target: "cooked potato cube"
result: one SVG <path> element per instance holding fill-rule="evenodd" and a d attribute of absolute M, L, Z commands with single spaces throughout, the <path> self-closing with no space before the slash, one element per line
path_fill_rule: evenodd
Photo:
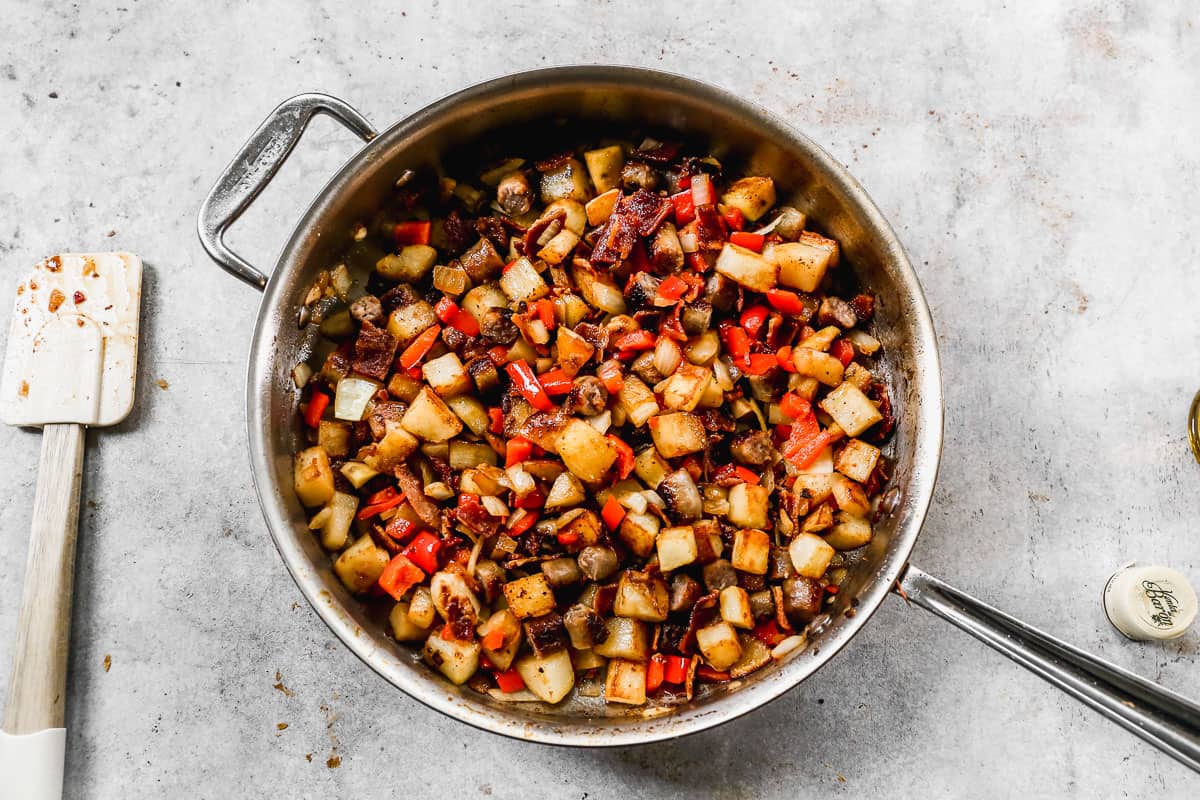
<path fill-rule="evenodd" d="M 436 614 L 431 593 L 428 587 L 422 586 L 415 586 L 408 602 L 408 617 L 413 624 L 419 627 L 428 629 L 436 619 Z"/>
<path fill-rule="evenodd" d="M 499 282 L 503 292 L 513 304 L 523 302 L 531 302 L 545 296 L 549 293 L 549 289 L 539 273 L 528 258 L 523 257 L 516 260 L 502 275 Z"/>
<path fill-rule="evenodd" d="M 412 641 L 423 641 L 429 635 L 429 626 L 421 627 L 412 621 L 409 614 L 410 603 L 406 601 L 401 601 L 394 606 L 389 615 L 389 621 L 394 638 L 399 642 Z"/>
<path fill-rule="evenodd" d="M 611 443 L 595 428 L 580 418 L 570 418 L 556 439 L 556 450 L 568 469 L 583 481 L 589 483 L 600 481 L 617 458 L 617 452 Z"/>
<path fill-rule="evenodd" d="M 429 587 L 436 612 L 446 621 L 451 621 L 452 616 L 468 619 L 474 626 L 482 610 L 480 602 L 466 582 L 462 574 L 458 572 L 438 571 L 432 576 Z"/>
<path fill-rule="evenodd" d="M 838 386 L 842 381 L 844 368 L 840 360 L 826 353 L 806 347 L 798 347 L 793 350 L 793 362 L 797 374 L 814 378 L 828 386 Z"/>
<path fill-rule="evenodd" d="M 646 701 L 646 665 L 641 662 L 616 658 L 609 661 L 607 669 L 605 688 L 605 702 L 633 705 L 643 705 Z"/>
<path fill-rule="evenodd" d="M 437 259 L 437 252 L 432 246 L 418 244 L 403 247 L 398 254 L 390 254 L 385 256 L 376 263 L 376 271 L 384 277 L 395 281 L 416 282 L 422 279 L 434 265 Z"/>
<path fill-rule="evenodd" d="M 801 474 L 807 474 L 830 475 L 834 472 L 833 465 L 832 446 L 823 449 L 811 463 L 804 468 L 797 471 Z M 832 431 L 828 429 L 826 432 L 832 435 Z M 832 424 L 836 427 L 836 422 Z"/>
<path fill-rule="evenodd" d="M 580 235 L 564 227 L 561 231 L 552 238 L 537 254 L 538 258 L 551 265 L 556 265 L 561 263 L 569 257 L 580 240 Z"/>
<path fill-rule="evenodd" d="M 325 420 L 320 420 L 318 428 L 318 443 L 331 457 L 340 458 L 347 456 L 349 452 L 351 426 L 345 422 Z"/>
<path fill-rule="evenodd" d="M 864 393 L 852 384 L 843 383 L 829 393 L 818 405 L 845 431 L 847 436 L 857 436 L 881 420 L 882 416 L 878 409 Z"/>
<path fill-rule="evenodd" d="M 568 375 L 573 376 L 586 364 L 595 352 L 595 348 L 581 336 L 566 326 L 559 326 L 556 340 L 557 363 Z"/>
<path fill-rule="evenodd" d="M 733 244 L 725 244 L 718 256 L 715 266 L 716 272 L 749 289 L 760 292 L 766 292 L 775 287 L 777 283 L 778 269 L 777 265 L 752 250 Z"/>
<path fill-rule="evenodd" d="M 584 204 L 574 199 L 561 199 L 549 204 L 543 213 L 544 217 L 562 210 L 565 214 L 563 222 L 563 227 L 581 237 L 587 228 L 587 216 Z"/>
<path fill-rule="evenodd" d="M 624 164 L 624 155 L 620 144 L 584 152 L 584 158 L 592 183 L 597 192 L 605 193 L 619 186 L 621 177 L 621 171 Z"/>
<path fill-rule="evenodd" d="M 549 204 L 560 199 L 573 199 L 585 203 L 590 195 L 587 175 L 582 164 L 576 158 L 570 158 L 552 170 L 542 174 L 540 193 L 543 204 Z"/>
<path fill-rule="evenodd" d="M 735 630 L 728 622 L 722 621 L 700 629 L 696 633 L 696 642 L 704 658 L 713 669 L 720 670 L 726 670 L 738 661 L 742 653 L 742 647 Z"/>
<path fill-rule="evenodd" d="M 305 449 L 296 455 L 294 471 L 294 485 L 295 491 L 302 504 L 309 507 L 324 505 L 334 496 L 334 478 L 328 454 L 320 445 Z"/>
<path fill-rule="evenodd" d="M 462 421 L 449 408 L 444 401 L 428 388 L 423 388 L 401 419 L 401 425 L 404 429 L 427 442 L 444 442 L 459 434 L 463 428 Z"/>
<path fill-rule="evenodd" d="M 348 590 L 356 594 L 364 592 L 374 586 L 390 559 L 387 551 L 375 545 L 370 535 L 366 534 L 344 551 L 334 563 L 333 569 Z"/>
<path fill-rule="evenodd" d="M 651 487 L 657 487 L 661 482 L 672 470 L 670 466 L 662 457 L 654 447 L 647 447 L 635 456 L 634 470 L 636 475 L 647 485 Z"/>
<path fill-rule="evenodd" d="M 486 408 L 482 402 L 473 395 L 461 395 L 446 398 L 446 404 L 463 422 L 471 432 L 477 436 L 483 436 L 490 426 L 490 419 Z"/>
<path fill-rule="evenodd" d="M 755 575 L 765 575 L 768 569 L 771 543 L 770 537 L 764 531 L 752 529 L 743 529 L 735 532 L 731 563 L 735 569 Z"/>
<path fill-rule="evenodd" d="M 566 538 L 574 539 L 577 543 L 574 547 L 581 548 L 597 544 L 602 539 L 601 521 L 595 512 L 587 509 L 576 509 L 565 514 L 557 521 L 558 534 Z"/>
<path fill-rule="evenodd" d="M 422 654 L 424 659 L 457 686 L 463 684 L 476 672 L 479 663 L 480 647 L 479 643 L 445 639 L 441 636 L 440 631 L 428 636 Z"/>
<path fill-rule="evenodd" d="M 828 352 L 833 341 L 841 335 L 841 329 L 833 325 L 821 328 L 808 336 L 802 338 L 797 346 L 823 352 Z"/>
<path fill-rule="evenodd" d="M 803 577 L 816 579 L 822 577 L 835 553 L 835 549 L 819 536 L 806 533 L 799 533 L 789 544 L 788 551 L 791 562 L 797 574 Z"/>
<path fill-rule="evenodd" d="M 607 221 L 615 208 L 620 193 L 620 189 L 609 189 L 586 203 L 585 208 L 588 224 L 594 226 L 598 226 Z"/>
<path fill-rule="evenodd" d="M 654 551 L 657 536 L 661 526 L 660 518 L 650 513 L 643 513 L 629 512 L 623 519 L 618 529 L 617 535 L 626 546 L 636 555 L 640 558 L 646 558 Z"/>
<path fill-rule="evenodd" d="M 527 689 L 544 702 L 553 704 L 559 702 L 570 692 L 574 685 L 574 670 L 568 650 L 564 648 L 543 656 L 529 655 L 523 657 L 516 662 L 516 668 Z"/>
<path fill-rule="evenodd" d="M 539 616 L 551 612 L 555 606 L 555 599 L 551 588 L 545 575 L 541 572 L 503 584 L 503 591 L 510 610 L 517 618 L 522 619 Z"/>
<path fill-rule="evenodd" d="M 833 512 L 829 505 L 825 504 L 821 504 L 814 509 L 805 519 L 801 527 L 801 533 L 815 533 L 829 529 L 833 524 Z"/>
<path fill-rule="evenodd" d="M 697 541 L 694 529 L 691 525 L 662 528 L 657 537 L 656 544 L 659 561 L 659 567 L 661 571 L 668 572 L 696 561 L 698 557 Z"/>
<path fill-rule="evenodd" d="M 832 484 L 832 494 L 840 510 L 855 516 L 865 517 L 870 514 L 870 503 L 862 486 L 856 482 L 840 474 L 834 473 Z"/>
<path fill-rule="evenodd" d="M 712 371 L 706 368 L 688 363 L 682 363 L 675 372 L 666 381 L 662 389 L 663 403 L 667 409 L 678 411 L 693 411 L 698 405 L 713 380 Z"/>
<path fill-rule="evenodd" d="M 654 394 L 648 386 L 637 377 L 633 375 L 625 375 L 623 385 L 618 396 L 619 402 L 625 412 L 630 423 L 636 427 L 640 427 L 644 424 L 660 410 Z"/>
<path fill-rule="evenodd" d="M 387 390 L 390 396 L 405 402 L 411 402 L 416 396 L 424 384 L 421 380 L 409 376 L 401 372 L 396 372 L 388 379 Z"/>
<path fill-rule="evenodd" d="M 501 609 L 492 614 L 477 630 L 481 640 L 486 640 L 489 634 L 498 630 L 503 632 L 503 642 L 498 648 L 483 648 L 483 652 L 491 663 L 499 670 L 508 670 L 521 646 L 522 638 L 521 624 L 515 615 L 508 609 Z"/>
<path fill-rule="evenodd" d="M 727 517 L 730 523 L 745 528 L 766 528 L 768 523 L 769 501 L 770 492 L 765 487 L 753 484 L 740 483 L 730 487 L 728 496 L 729 510 Z"/>
<path fill-rule="evenodd" d="M 742 653 L 738 660 L 728 670 L 731 677 L 735 679 L 750 674 L 771 661 L 772 657 L 772 649 L 753 636 L 742 637 L 741 643 L 743 647 Z"/>
<path fill-rule="evenodd" d="M 473 388 L 473 384 L 467 371 L 456 353 L 449 352 L 444 355 L 426 362 L 422 367 L 422 374 L 425 380 L 438 396 L 446 398 L 467 393 Z"/>
<path fill-rule="evenodd" d="M 626 306 L 622 291 L 607 272 L 599 272 L 593 269 L 584 261 L 577 259 L 572 264 L 571 275 L 583 298 L 590 305 L 612 314 L 621 314 L 625 312 Z"/>
<path fill-rule="evenodd" d="M 650 639 L 646 624 L 636 619 L 624 617 L 612 617 L 605 620 L 607 634 L 604 641 L 593 646 L 593 652 L 607 658 L 619 658 L 637 661 L 645 661 L 649 654 Z"/>
<path fill-rule="evenodd" d="M 697 548 L 697 563 L 708 564 L 720 558 L 723 552 L 724 544 L 720 534 L 720 527 L 716 520 L 710 519 L 704 519 L 694 522 L 693 526 Z"/>
<path fill-rule="evenodd" d="M 383 438 L 376 444 L 374 453 L 364 458 L 367 466 L 380 472 L 390 472 L 405 461 L 419 446 L 418 440 L 409 432 L 403 428 L 403 422 L 387 421 L 386 426 L 386 432 Z"/>
<path fill-rule="evenodd" d="M 496 495 L 503 487 L 496 486 L 489 478 L 486 485 L 493 491 L 474 491 L 481 486 L 479 480 L 468 485 L 467 473 L 477 474 L 472 469 L 483 466 L 497 466 L 499 456 L 488 444 L 480 442 L 470 442 L 457 439 L 449 442 L 447 459 L 451 469 L 464 471 L 460 479 L 463 492 L 481 495 Z"/>
<path fill-rule="evenodd" d="M 584 487 L 574 475 L 568 472 L 562 472 L 555 480 L 547 496 L 544 506 L 546 510 L 570 507 L 582 503 L 586 498 Z"/>
<path fill-rule="evenodd" d="M 329 550 L 336 551 L 342 549 L 347 542 L 359 501 L 355 495 L 335 491 L 334 495 L 325 508 L 328 513 L 321 528 L 322 532 L 322 546 Z"/>
<path fill-rule="evenodd" d="M 838 247 L 836 242 L 806 232 L 801 234 L 801 241 L 772 244 L 764 248 L 764 255 L 779 266 L 779 283 L 806 292 L 815 292 L 819 287 L 829 267 L 836 266 L 838 258 Z"/>
<path fill-rule="evenodd" d="M 666 620 L 669 608 L 669 595 L 666 583 L 660 576 L 632 570 L 625 570 L 621 575 L 613 605 L 613 612 L 615 616 L 632 618 L 650 622 L 661 622 Z"/>
<path fill-rule="evenodd" d="M 427 329 L 437 323 L 436 315 L 432 306 L 424 301 L 418 301 L 405 306 L 399 307 L 392 312 L 388 319 L 387 332 L 397 339 L 400 351 L 414 340 Z"/>
<path fill-rule="evenodd" d="M 719 597 L 719 611 L 722 619 L 737 628 L 750 629 L 754 628 L 754 618 L 748 594 L 744 589 L 738 586 L 729 586 L 721 590 Z"/>
<path fill-rule="evenodd" d="M 751 176 L 740 179 L 733 183 L 721 197 L 721 203 L 739 210 L 748 221 L 756 221 L 777 202 L 773 178 L 761 176 Z"/>
<path fill-rule="evenodd" d="M 365 483 L 378 475 L 378 471 L 368 466 L 364 463 L 356 461 L 346 461 L 340 468 L 341 473 L 354 488 L 361 488 Z"/>
<path fill-rule="evenodd" d="M 707 435 L 699 417 L 686 411 L 654 416 L 649 419 L 650 430 L 656 448 L 663 457 L 668 459 L 702 451 L 707 443 Z"/>
<path fill-rule="evenodd" d="M 839 511 L 836 515 L 836 521 L 829 533 L 825 535 L 825 541 L 837 550 L 850 550 L 866 545 L 872 539 L 872 527 L 869 520 Z"/>

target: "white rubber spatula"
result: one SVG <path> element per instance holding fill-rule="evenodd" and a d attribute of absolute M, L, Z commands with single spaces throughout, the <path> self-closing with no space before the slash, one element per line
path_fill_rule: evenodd
<path fill-rule="evenodd" d="M 64 716 L 77 520 L 86 427 L 120 423 L 133 407 L 142 267 L 138 257 L 125 253 L 62 254 L 41 261 L 19 285 L 0 386 L 0 419 L 11 425 L 42 427 L 43 438 L 15 650 L 0 745 L 0 794 L 26 800 L 61 799 L 65 748 Z"/>

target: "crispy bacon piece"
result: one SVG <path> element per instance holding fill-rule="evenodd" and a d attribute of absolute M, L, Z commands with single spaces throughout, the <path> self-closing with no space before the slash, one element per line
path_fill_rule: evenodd
<path fill-rule="evenodd" d="M 489 514 L 479 502 L 460 502 L 455 513 L 457 520 L 481 536 L 492 536 L 499 532 L 501 520 Z"/>
<path fill-rule="evenodd" d="M 381 381 L 386 380 L 398 345 L 397 339 L 383 329 L 378 328 L 369 321 L 364 321 L 354 347 L 355 353 L 352 368 L 357 372 Z"/>
<path fill-rule="evenodd" d="M 855 296 L 850 302 L 851 306 L 859 321 L 864 322 L 869 320 L 873 317 L 875 308 L 875 297 L 870 294 L 863 293 Z"/>
<path fill-rule="evenodd" d="M 591 265 L 615 264 L 628 258 L 638 240 L 638 222 L 635 218 L 622 212 L 623 198 L 618 200 L 617 207 L 599 231 L 590 259 Z"/>
<path fill-rule="evenodd" d="M 696 632 L 710 622 L 715 614 L 714 610 L 718 599 L 718 592 L 714 591 L 699 598 L 692 607 L 686 629 L 678 641 L 677 648 L 681 654 L 689 655 L 693 652 Z"/>
<path fill-rule="evenodd" d="M 544 214 L 527 229 L 522 243 L 523 253 L 528 257 L 533 258 L 539 250 L 538 240 L 557 221 L 560 227 L 565 220 L 566 212 L 564 208 L 559 208 L 548 214 Z"/>
<path fill-rule="evenodd" d="M 871 384 L 866 393 L 868 397 L 877 403 L 882 419 L 871 431 L 861 437 L 868 441 L 873 441 L 877 443 L 885 441 L 895 427 L 895 419 L 892 404 L 887 386 L 881 383 L 876 382 Z"/>
<path fill-rule="evenodd" d="M 644 189 L 641 189 L 631 195 L 622 199 L 619 205 L 619 212 L 630 218 L 630 221 L 636 224 L 638 233 L 643 236 L 649 236 L 653 234 L 670 212 L 672 207 L 668 200 Z"/>
<path fill-rule="evenodd" d="M 425 495 L 420 481 L 407 466 L 402 464 L 396 467 L 393 472 L 406 499 L 421 520 L 432 529 L 438 529 L 440 522 L 439 508 L 432 500 Z"/>
<path fill-rule="evenodd" d="M 697 242 L 701 249 L 712 250 L 720 250 L 723 246 L 728 237 L 728 231 L 724 220 L 714 204 L 706 204 L 695 207 L 696 221 L 696 232 Z"/>
<path fill-rule="evenodd" d="M 443 230 L 446 242 L 446 249 L 452 254 L 456 255 L 464 251 L 478 240 L 479 234 L 473 221 L 466 219 L 456 210 L 452 210 L 443 221 Z"/>
<path fill-rule="evenodd" d="M 406 403 L 396 401 L 376 399 L 375 403 L 368 421 L 372 438 L 379 441 L 385 437 L 387 422 L 399 422 L 408 408 Z"/>
<path fill-rule="evenodd" d="M 683 145 L 679 142 L 662 142 L 653 147 L 646 149 L 639 148 L 635 154 L 648 162 L 660 165 L 666 165 L 672 163 L 677 157 Z"/>

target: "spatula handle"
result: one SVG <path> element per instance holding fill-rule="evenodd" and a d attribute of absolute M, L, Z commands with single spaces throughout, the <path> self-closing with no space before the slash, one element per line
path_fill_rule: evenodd
<path fill-rule="evenodd" d="M 31 532 L 3 730 L 11 734 L 27 734 L 63 727 L 79 499 L 86 428 L 75 423 L 45 424 L 32 519 Z"/>

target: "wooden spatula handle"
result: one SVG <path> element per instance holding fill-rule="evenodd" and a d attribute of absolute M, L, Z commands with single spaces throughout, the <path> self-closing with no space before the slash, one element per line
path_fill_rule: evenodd
<path fill-rule="evenodd" d="M 3 728 L 9 734 L 25 734 L 63 726 L 79 501 L 86 428 L 80 424 L 45 424 L 32 519 L 31 535 L 17 627 L 17 637 Z"/>

